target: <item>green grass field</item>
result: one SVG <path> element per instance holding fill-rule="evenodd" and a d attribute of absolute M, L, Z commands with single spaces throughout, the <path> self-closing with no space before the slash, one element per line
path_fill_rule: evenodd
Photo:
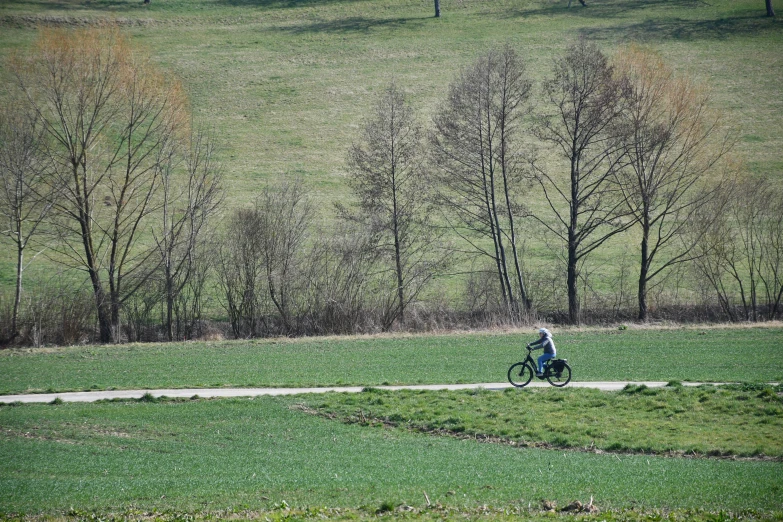
<path fill-rule="evenodd" d="M 649 454 L 690 454 L 745 457 L 765 455 L 780 460 L 783 456 L 783 388 L 760 385 L 703 386 L 687 388 L 673 384 L 664 388 L 629 385 L 620 393 L 607 393 L 596 390 L 566 389 L 505 390 L 504 394 L 486 390 L 457 392 L 447 395 L 423 391 L 388 392 L 370 388 L 361 394 L 342 394 L 323 399 L 315 397 L 307 402 L 320 413 L 349 422 L 372 424 L 378 422 L 430 433 L 446 433 L 461 437 L 493 440 L 529 446 L 549 446 L 574 449 L 592 449 Z"/>
<path fill-rule="evenodd" d="M 158 401 L 154 400 L 0 406 L 0 517 L 13 518 L 23 513 L 72 519 L 141 517 L 151 512 L 163 520 L 187 518 L 373 518 L 379 510 L 391 518 L 438 519 L 464 516 L 500 520 L 513 514 L 547 518 L 539 509 L 544 499 L 561 505 L 593 498 L 604 519 L 639 520 L 671 515 L 673 519 L 755 518 L 778 519 L 783 511 L 781 390 L 756 383 L 727 388 L 629 389 L 619 392 L 561 389 L 420 393 L 376 392 L 247 399 Z M 0 358 L 0 377 L 5 391 L 121 387 L 167 387 L 211 385 L 302 385 L 504 381 L 508 364 L 516 359 L 528 334 L 514 333 L 419 336 L 60 348 L 3 352 Z M 676 329 L 585 330 L 556 332 L 561 354 L 573 364 L 577 380 L 676 379 L 677 372 L 708 381 L 780 381 L 782 333 L 779 328 Z M 680 456 L 682 454 L 737 456 L 741 459 Z"/>
<path fill-rule="evenodd" d="M 532 507 L 537 512 L 541 499 L 556 501 L 561 507 L 577 499 L 587 504 L 591 495 L 602 510 L 698 510 L 733 513 L 754 510 L 768 515 L 783 508 L 781 462 L 672 458 L 527 449 L 418 434 L 401 430 L 349 425 L 305 413 L 295 407 L 302 397 L 147 403 L 134 401 L 91 404 L 0 406 L 0 511 L 7 513 L 89 513 L 158 512 L 262 511 L 286 506 L 359 509 L 370 514 L 385 506 L 426 506 L 425 491 L 431 502 L 470 512 L 484 505 L 512 509 Z"/>
<path fill-rule="evenodd" d="M 148 50 L 159 64 L 184 81 L 196 118 L 214 127 L 226 147 L 224 155 L 232 205 L 246 202 L 265 180 L 301 174 L 328 203 L 346 190 L 342 179 L 345 154 L 377 92 L 395 78 L 407 91 L 425 121 L 439 103 L 457 72 L 488 47 L 510 41 L 530 63 L 531 75 L 538 83 L 549 74 L 552 60 L 572 40 L 585 35 L 611 52 L 624 43 L 639 42 L 658 50 L 675 67 L 712 87 L 716 106 L 725 111 L 741 137 L 740 151 L 755 172 L 779 178 L 782 161 L 776 151 L 783 147 L 783 93 L 780 79 L 783 32 L 778 22 L 765 18 L 764 4 L 758 0 L 674 1 L 597 0 L 588 8 L 566 8 L 567 0 L 443 1 L 441 19 L 434 19 L 432 0 L 289 0 L 154 0 L 146 7 L 137 0 L 70 0 L 62 2 L 3 0 L 0 9 L 4 27 L 0 41 L 0 54 L 26 46 L 35 38 L 32 23 L 36 18 L 79 24 L 86 19 L 113 17 L 126 24 L 135 41 Z"/>
<path fill-rule="evenodd" d="M 509 365 L 525 357 L 524 345 L 537 337 L 534 332 L 519 331 L 511 333 L 484 333 L 371 337 L 349 337 L 95 346 L 13 350 L 0 352 L 0 393 L 177 387 L 278 386 L 289 387 L 342 385 L 423 384 L 505 382 Z M 569 359 L 575 381 L 630 380 L 733 382 L 783 382 L 783 329 L 776 327 L 751 328 L 711 328 L 554 330 L 559 356 Z"/>

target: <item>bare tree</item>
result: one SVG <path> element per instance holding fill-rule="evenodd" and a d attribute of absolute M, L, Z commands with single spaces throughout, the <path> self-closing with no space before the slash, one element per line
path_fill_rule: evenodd
<path fill-rule="evenodd" d="M 19 335 L 18 321 L 21 301 L 23 274 L 26 266 L 24 252 L 49 214 L 57 191 L 50 178 L 51 170 L 47 168 L 44 153 L 44 135 L 34 113 L 15 103 L 10 103 L 0 109 L 0 213 L 5 221 L 0 235 L 8 237 L 15 246 L 16 260 L 15 294 L 12 312 L 10 333 L 7 339 L 0 338 L 0 346 L 10 342 Z"/>
<path fill-rule="evenodd" d="M 678 264 L 692 261 L 699 252 L 694 248 L 701 236 L 686 233 L 695 213 L 719 194 L 724 181 L 714 170 L 732 147 L 725 134 L 721 138 L 721 119 L 709 111 L 709 95 L 686 78 L 680 78 L 656 55 L 631 46 L 620 53 L 616 61 L 616 72 L 627 84 L 624 104 L 616 125 L 620 147 L 615 154 L 624 157 L 614 175 L 629 210 L 641 229 L 640 266 L 638 285 L 638 319 L 644 321 L 648 319 L 647 286 L 663 272 Z"/>
<path fill-rule="evenodd" d="M 506 309 L 514 315 L 532 308 L 523 277 L 515 217 L 517 209 L 515 199 L 519 194 L 523 169 L 520 157 L 522 120 L 527 112 L 531 86 L 523 59 L 507 45 L 501 49 L 491 50 L 462 72 L 450 87 L 447 101 L 443 104 L 434 118 L 435 129 L 432 139 L 435 161 L 439 170 L 437 203 L 442 207 L 451 227 L 467 244 L 466 254 L 490 257 L 496 269 L 499 287 Z"/>
<path fill-rule="evenodd" d="M 766 15 L 769 17 L 774 17 L 775 13 L 773 7 L 772 0 L 765 0 L 766 8 Z"/>
<path fill-rule="evenodd" d="M 435 16 L 436 17 L 440 17 L 440 1 L 438 0 L 434 0 Z M 768 4 L 771 0 L 767 0 Z"/>
<path fill-rule="evenodd" d="M 63 189 L 56 206 L 62 242 L 58 258 L 88 273 L 95 297 L 101 342 L 118 341 L 121 304 L 147 279 L 139 272 L 150 268 L 149 260 L 156 250 L 138 243 L 147 218 L 157 209 L 155 195 L 161 183 L 161 166 L 181 129 L 187 124 L 182 91 L 178 84 L 164 80 L 164 76 L 134 51 L 117 28 L 107 27 L 78 30 L 43 29 L 33 54 L 15 61 L 13 72 L 29 103 L 37 113 L 51 144 L 47 151 Z M 126 288 L 123 283 L 126 277 L 132 278 L 133 284 Z"/>
<path fill-rule="evenodd" d="M 274 325 L 264 325 L 268 303 L 281 322 L 281 333 L 285 335 L 296 333 L 296 324 L 305 291 L 301 267 L 314 215 L 311 201 L 301 181 L 297 179 L 274 187 L 266 186 L 251 209 L 240 209 L 229 219 L 227 237 L 222 244 L 218 277 L 226 299 L 225 304 L 236 337 L 257 336 L 272 330 Z"/>
<path fill-rule="evenodd" d="M 739 186 L 731 203 L 731 215 L 733 219 L 735 232 L 734 239 L 738 247 L 739 256 L 733 259 L 725 258 L 724 265 L 738 284 L 743 285 L 742 300 L 746 320 L 758 321 L 764 315 L 771 319 L 779 312 L 783 290 L 783 252 L 781 248 L 783 240 L 781 191 L 776 189 L 766 180 L 761 180 L 745 180 Z M 763 302 L 766 313 L 760 308 Z"/>
<path fill-rule="evenodd" d="M 736 306 L 737 293 L 741 296 L 741 302 L 746 303 L 746 294 L 743 273 L 741 248 L 736 236 L 737 232 L 731 209 L 737 195 L 738 185 L 725 186 L 720 197 L 697 209 L 692 216 L 690 225 L 695 231 L 691 233 L 701 239 L 694 243 L 696 252 L 692 266 L 699 281 L 714 292 L 721 310 L 730 321 L 739 321 Z"/>
<path fill-rule="evenodd" d="M 262 260 L 266 278 L 265 283 L 267 295 L 273 304 L 282 322 L 283 333 L 287 335 L 295 332 L 294 320 L 297 315 L 302 288 L 298 286 L 302 283 L 299 273 L 314 218 L 314 207 L 301 179 L 297 179 L 289 182 L 284 182 L 278 186 L 265 188 L 256 203 L 256 209 L 261 219 Z"/>
<path fill-rule="evenodd" d="M 167 340 L 174 340 L 174 315 L 177 301 L 183 289 L 190 283 L 198 264 L 196 259 L 209 220 L 219 208 L 223 194 L 221 183 L 222 171 L 215 158 L 215 143 L 202 131 L 191 132 L 189 141 L 184 151 L 184 173 L 179 171 L 174 151 L 162 170 L 162 223 L 159 231 L 153 231 L 161 266 L 165 307 L 165 327 Z"/>
<path fill-rule="evenodd" d="M 372 302 L 373 278 L 378 262 L 378 251 L 374 248 L 375 240 L 371 234 L 349 222 L 337 219 L 334 229 L 329 233 L 322 231 L 318 234 L 313 246 L 308 252 L 306 264 L 307 270 L 306 288 L 308 303 L 307 311 L 310 330 L 317 333 L 334 333 L 345 334 L 372 330 L 374 316 Z"/>
<path fill-rule="evenodd" d="M 355 211 L 341 204 L 337 205 L 340 216 L 368 231 L 373 239 L 373 246 L 381 263 L 387 264 L 388 268 L 380 267 L 382 273 L 393 274 L 394 299 L 387 301 L 382 321 L 384 330 L 388 330 L 396 320 L 404 322 L 405 308 L 434 276 L 439 264 L 432 247 L 434 235 L 428 205 L 429 182 L 423 165 L 424 153 L 420 127 L 410 106 L 406 104 L 404 94 L 393 82 L 377 100 L 372 116 L 366 121 L 359 139 L 351 148 L 348 155 L 349 183 L 358 200 Z"/>
<path fill-rule="evenodd" d="M 763 224 L 762 233 L 762 261 L 760 273 L 760 278 L 764 286 L 764 294 L 768 319 L 775 319 L 783 315 L 783 190 L 769 186 L 761 203 L 766 207 L 766 219 Z"/>
<path fill-rule="evenodd" d="M 622 86 L 613 76 L 613 71 L 608 59 L 597 46 L 581 40 L 566 50 L 564 56 L 555 61 L 553 76 L 543 84 L 547 111 L 539 115 L 535 134 L 545 142 L 551 144 L 565 166 L 565 176 L 533 162 L 535 177 L 542 188 L 545 200 L 554 217 L 553 223 L 538 215 L 532 216 L 565 244 L 567 249 L 567 280 L 569 321 L 576 324 L 581 320 L 578 293 L 579 267 L 581 262 L 611 237 L 629 228 L 634 222 L 625 218 L 628 213 L 615 187 L 610 180 L 621 159 L 617 142 L 611 134 L 621 109 Z"/>
<path fill-rule="evenodd" d="M 697 246 L 701 251 L 701 256 L 696 259 L 694 265 L 699 275 L 703 277 L 717 294 L 719 304 L 730 320 L 758 321 L 764 319 L 773 319 L 781 315 L 783 300 L 783 193 L 767 180 L 746 178 L 739 181 L 727 195 L 727 203 L 713 203 L 698 214 L 707 216 L 701 218 L 711 226 L 708 232 Z"/>
<path fill-rule="evenodd" d="M 224 297 L 224 304 L 234 336 L 239 338 L 259 336 L 260 300 L 261 289 L 257 287 L 263 271 L 261 246 L 259 238 L 260 218 L 255 209 L 237 209 L 228 220 L 225 236 L 219 245 L 217 278 Z"/>

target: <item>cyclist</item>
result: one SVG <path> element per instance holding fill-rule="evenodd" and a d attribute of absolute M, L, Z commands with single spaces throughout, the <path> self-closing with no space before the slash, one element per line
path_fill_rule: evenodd
<path fill-rule="evenodd" d="M 543 348 L 543 354 L 538 357 L 538 366 L 537 377 L 543 377 L 543 365 L 545 361 L 556 357 L 556 348 L 552 338 L 551 332 L 547 329 L 542 327 L 538 331 L 540 336 L 538 340 L 527 345 L 527 348 L 535 350 Z"/>

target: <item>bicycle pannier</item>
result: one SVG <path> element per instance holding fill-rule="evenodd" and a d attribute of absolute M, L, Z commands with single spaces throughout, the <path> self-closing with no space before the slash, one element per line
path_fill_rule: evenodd
<path fill-rule="evenodd" d="M 557 372 L 561 372 L 563 370 L 566 360 L 562 359 L 554 359 L 552 363 L 552 369 Z"/>

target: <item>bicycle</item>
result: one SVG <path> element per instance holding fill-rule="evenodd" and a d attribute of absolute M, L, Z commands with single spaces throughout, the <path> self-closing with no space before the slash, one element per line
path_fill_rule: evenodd
<path fill-rule="evenodd" d="M 528 353 L 525 360 L 514 364 L 508 369 L 508 380 L 513 386 L 521 388 L 529 384 L 535 374 L 536 376 L 537 363 L 531 356 L 531 348 L 527 347 Z M 567 359 L 549 359 L 544 364 L 544 371 L 542 375 L 537 378 L 541 379 L 545 379 L 553 386 L 558 387 L 562 387 L 568 384 L 571 379 L 571 368 L 567 363 Z"/>

